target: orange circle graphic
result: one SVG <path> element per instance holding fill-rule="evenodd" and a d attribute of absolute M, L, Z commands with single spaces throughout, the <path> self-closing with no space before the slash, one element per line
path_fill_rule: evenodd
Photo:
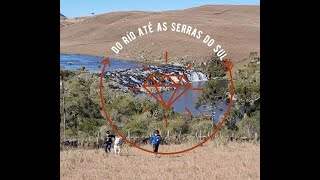
<path fill-rule="evenodd" d="M 190 148 L 184 150 L 173 152 L 154 152 L 150 150 L 141 147 L 127 139 L 122 133 L 118 131 L 118 130 L 113 123 L 108 114 L 105 105 L 103 98 L 102 89 L 102 81 L 105 69 L 107 65 L 110 67 L 110 63 L 109 58 L 107 58 L 99 63 L 104 63 L 101 74 L 100 79 L 100 98 L 103 111 L 107 119 L 114 131 L 128 143 L 133 146 L 143 151 L 156 154 L 169 155 L 174 155 L 187 152 L 192 150 L 200 146 L 201 146 L 214 136 L 220 129 L 225 121 L 230 111 L 231 106 L 234 93 L 234 87 L 232 75 L 231 70 L 233 66 L 231 59 L 227 59 L 222 61 L 224 66 L 224 69 L 228 71 L 230 78 L 230 101 L 228 105 L 227 111 L 225 112 L 223 120 L 221 122 L 208 138 L 196 145 Z"/>

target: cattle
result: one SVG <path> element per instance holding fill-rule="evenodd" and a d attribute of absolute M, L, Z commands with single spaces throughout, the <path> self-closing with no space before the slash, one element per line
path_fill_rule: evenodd
<path fill-rule="evenodd" d="M 169 138 L 165 136 L 166 137 L 162 137 L 160 143 L 162 145 L 169 145 L 170 143 L 170 138 Z"/>
<path fill-rule="evenodd" d="M 62 147 L 77 148 L 78 146 L 78 140 L 74 139 L 69 139 L 71 140 L 65 140 L 61 142 Z"/>
<path fill-rule="evenodd" d="M 61 142 L 60 146 L 60 150 L 62 150 L 66 148 L 75 148 L 94 149 L 98 149 L 103 147 L 103 140 L 101 139 L 97 140 L 96 138 L 90 138 L 88 139 L 83 139 L 79 141 L 76 139 L 69 139 L 62 141 Z M 177 135 L 175 136 L 170 136 L 172 137 L 164 136 L 162 137 L 160 143 L 161 145 L 180 144 L 183 142 L 193 141 L 194 142 L 203 141 L 210 137 L 205 136 L 201 136 L 201 138 L 199 135 L 195 136 L 190 136 L 182 137 L 181 139 L 181 137 Z M 255 133 L 253 137 L 237 136 L 231 135 L 233 136 L 227 137 L 227 141 L 246 142 L 253 140 L 258 141 L 260 140 L 258 133 Z M 150 137 L 148 136 L 144 136 L 140 137 L 131 137 L 127 139 L 132 143 L 139 145 L 143 145 L 150 144 Z M 215 140 L 217 136 L 213 136 L 210 140 Z M 122 142 L 126 144 L 126 141 Z M 129 146 L 132 147 L 131 143 Z"/>
<path fill-rule="evenodd" d="M 150 143 L 150 137 L 146 136 L 147 137 L 142 137 L 141 140 L 141 144 L 146 144 Z"/>
<path fill-rule="evenodd" d="M 205 136 L 199 136 L 198 139 L 199 137 L 200 141 L 206 140 L 207 137 Z"/>
<path fill-rule="evenodd" d="M 131 137 L 127 139 L 129 140 L 129 141 L 134 144 L 137 144 L 139 142 L 139 138 L 137 137 L 135 138 Z M 128 146 L 132 147 L 131 143 L 130 145 Z"/>
<path fill-rule="evenodd" d="M 249 137 L 241 137 L 240 140 L 240 142 L 247 141 L 251 140 L 250 139 Z"/>
<path fill-rule="evenodd" d="M 232 136 L 227 140 L 232 141 L 234 140 L 234 137 Z"/>
<path fill-rule="evenodd" d="M 181 144 L 181 140 L 179 136 L 176 135 L 174 140 L 173 141 L 174 144 Z"/>

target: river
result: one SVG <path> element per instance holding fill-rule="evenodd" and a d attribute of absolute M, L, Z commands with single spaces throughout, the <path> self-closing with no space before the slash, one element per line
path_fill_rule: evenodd
<path fill-rule="evenodd" d="M 180 112 L 182 113 L 186 112 L 186 107 L 194 115 L 201 114 L 205 114 L 210 115 L 212 114 L 212 110 L 201 107 L 198 109 L 195 108 L 197 98 L 201 95 L 201 91 L 197 90 L 193 90 L 193 88 L 205 88 L 207 82 L 203 81 L 199 81 L 191 83 L 192 87 L 175 102 L 172 106 L 176 112 Z M 104 59 L 104 57 L 98 56 L 93 56 L 73 54 L 66 54 L 60 53 L 60 66 L 66 69 L 75 70 L 82 66 L 91 72 L 101 72 L 102 66 L 98 63 Z M 141 68 L 140 64 L 135 62 L 110 59 L 111 68 L 107 68 L 106 71 L 110 71 L 117 69 L 124 69 Z M 216 106 L 220 108 L 214 110 L 215 114 L 213 119 L 218 120 L 219 116 L 226 111 L 227 105 L 223 102 L 217 102 Z M 170 98 L 173 91 L 162 92 L 163 97 L 167 102 Z M 193 73 L 191 78 L 196 79 L 203 79 L 199 73 Z M 177 92 L 178 95 L 184 89 L 180 89 Z"/>

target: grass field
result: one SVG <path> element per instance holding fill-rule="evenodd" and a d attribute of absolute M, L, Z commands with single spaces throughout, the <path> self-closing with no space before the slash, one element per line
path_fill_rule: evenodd
<path fill-rule="evenodd" d="M 176 179 L 254 179 L 260 179 L 260 144 L 252 142 L 237 142 L 221 143 L 214 141 L 210 141 L 203 146 L 189 152 L 176 155 L 160 155 L 156 159 L 154 154 L 145 152 L 133 147 L 122 146 L 121 156 L 115 156 L 114 153 L 106 154 L 103 149 L 93 150 L 87 150 L 79 149 L 60 151 L 60 175 L 62 180 L 92 180 L 121 179 L 163 179 L 167 180 Z M 191 147 L 190 143 L 180 145 L 160 145 L 159 152 L 177 151 Z M 151 145 L 147 145 L 143 147 L 147 149 L 152 149 Z"/>

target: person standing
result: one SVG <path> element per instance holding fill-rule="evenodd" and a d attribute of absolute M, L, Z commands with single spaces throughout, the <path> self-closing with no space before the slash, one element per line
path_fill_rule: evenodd
<path fill-rule="evenodd" d="M 158 130 L 155 130 L 154 133 L 154 135 L 151 135 L 150 140 L 153 147 L 153 152 L 156 152 L 154 153 L 158 152 L 159 144 L 160 146 L 161 137 Z M 157 154 L 155 154 L 155 157 L 157 157 Z"/>
<path fill-rule="evenodd" d="M 111 131 L 106 131 L 106 135 L 103 142 L 103 146 L 104 148 L 106 153 L 111 152 L 112 137 L 113 138 L 115 138 L 115 135 L 111 135 L 110 132 Z"/>

